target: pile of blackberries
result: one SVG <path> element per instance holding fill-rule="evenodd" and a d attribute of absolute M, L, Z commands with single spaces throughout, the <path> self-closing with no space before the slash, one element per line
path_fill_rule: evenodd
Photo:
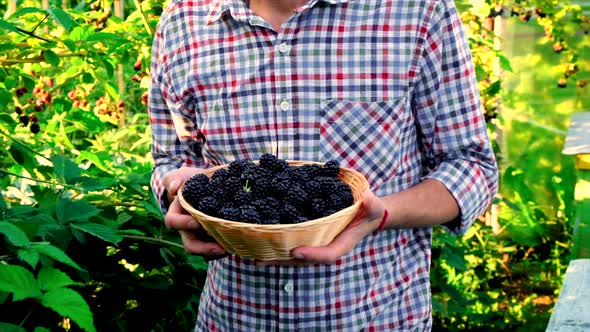
<path fill-rule="evenodd" d="M 210 178 L 203 174 L 197 174 L 186 181 L 182 194 L 186 201 L 198 210 L 208 215 L 228 220 L 265 225 L 272 224 L 294 224 L 330 215 L 353 204 L 354 200 L 351 188 L 338 177 L 340 166 L 337 161 L 332 160 L 322 164 L 307 164 L 300 166 L 293 166 L 271 154 L 263 154 L 257 163 L 247 159 L 241 159 L 231 162 L 228 167 L 215 171 Z"/>

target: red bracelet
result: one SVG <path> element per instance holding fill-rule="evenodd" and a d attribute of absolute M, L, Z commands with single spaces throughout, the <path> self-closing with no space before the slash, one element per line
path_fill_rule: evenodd
<path fill-rule="evenodd" d="M 387 209 L 385 209 L 384 212 L 383 216 L 377 229 L 375 232 L 375 233 L 380 232 L 384 230 L 385 226 L 389 213 Z"/>

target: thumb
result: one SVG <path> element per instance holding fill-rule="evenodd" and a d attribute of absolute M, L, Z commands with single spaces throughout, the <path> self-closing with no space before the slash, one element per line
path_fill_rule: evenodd
<path fill-rule="evenodd" d="M 181 184 L 181 182 L 180 180 L 175 178 L 175 179 L 170 180 L 170 181 L 167 187 L 168 192 L 173 195 L 176 195 Z"/>
<path fill-rule="evenodd" d="M 381 218 L 384 208 L 385 210 L 385 205 L 383 201 L 371 191 L 367 190 L 363 195 L 362 200 L 363 212 L 363 217 L 364 217 L 370 220 L 372 219 Z"/>
<path fill-rule="evenodd" d="M 184 167 L 172 171 L 164 175 L 163 179 L 163 183 L 169 194 L 173 196 L 177 194 L 178 190 L 183 183 L 188 179 L 194 175 L 203 171 L 203 170 L 198 168 Z"/>

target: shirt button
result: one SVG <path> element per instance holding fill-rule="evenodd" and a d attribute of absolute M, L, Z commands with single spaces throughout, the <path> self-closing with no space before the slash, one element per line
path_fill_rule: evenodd
<path fill-rule="evenodd" d="M 284 286 L 283 288 L 286 293 L 291 294 L 293 292 L 294 288 L 293 283 L 291 282 L 287 282 Z"/>
<path fill-rule="evenodd" d="M 284 43 L 279 44 L 278 51 L 279 49 L 279 52 L 283 53 L 287 53 L 290 49 L 291 48 L 287 43 L 283 42 Z"/>
<path fill-rule="evenodd" d="M 283 100 L 280 104 L 279 106 L 282 111 L 286 111 L 290 110 L 291 105 L 290 104 L 287 100 Z"/>

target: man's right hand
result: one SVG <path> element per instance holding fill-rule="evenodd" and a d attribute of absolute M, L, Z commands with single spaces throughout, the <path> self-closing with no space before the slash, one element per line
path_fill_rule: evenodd
<path fill-rule="evenodd" d="M 204 230 L 198 222 L 182 207 L 178 199 L 177 194 L 180 187 L 185 181 L 194 175 L 203 171 L 202 169 L 185 167 L 172 171 L 164 175 L 163 180 L 164 187 L 166 188 L 168 201 L 171 202 L 165 217 L 165 225 L 170 229 L 175 229 L 179 231 L 185 250 L 188 252 L 201 255 L 221 255 L 226 252 L 218 243 L 206 241 L 197 234 L 205 234 Z"/>

